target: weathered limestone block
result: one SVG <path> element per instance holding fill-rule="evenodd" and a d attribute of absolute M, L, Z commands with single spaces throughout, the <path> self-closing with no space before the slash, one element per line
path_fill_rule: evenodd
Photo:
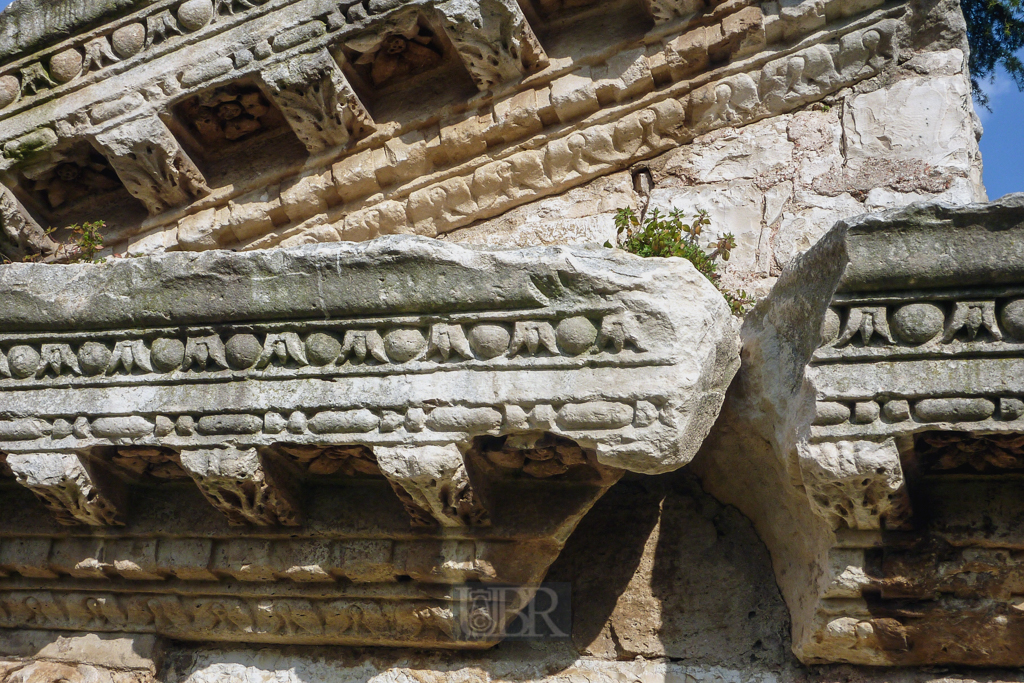
<path fill-rule="evenodd" d="M 254 448 L 243 449 L 229 448 L 185 450 L 180 453 L 181 464 L 198 485 L 203 494 L 213 505 L 227 516 L 232 524 L 280 525 L 293 526 L 301 524 L 301 511 L 294 483 L 290 481 L 287 473 L 264 462 Z"/>
<path fill-rule="evenodd" d="M 126 499 L 123 487 L 116 479 L 95 467 L 87 467 L 80 457 L 72 454 L 46 453 L 18 453 L 7 456 L 7 463 L 21 484 L 33 492 L 53 514 L 58 523 L 67 525 L 86 524 L 92 526 L 101 526 L 124 523 Z"/>
<path fill-rule="evenodd" d="M 94 138 L 95 143 L 103 152 L 129 192 L 143 203 L 151 214 L 158 214 L 170 208 L 193 201 L 209 192 L 205 178 L 163 123 L 155 117 L 136 120 L 103 132 Z"/>
<path fill-rule="evenodd" d="M 1006 604 L 1017 580 L 1015 520 L 1024 510 L 1015 499 L 1024 428 L 1020 286 L 1024 281 L 1024 195 L 1016 194 L 993 203 L 956 207 L 936 202 L 842 221 L 784 270 L 770 296 L 756 307 L 742 328 L 744 367 L 697 469 L 710 492 L 746 512 L 773 554 L 776 575 L 793 618 L 793 650 L 806 663 L 917 664 L 946 663 L 1018 666 L 1024 661 L 1014 646 L 1024 624 L 1014 613 L 991 605 Z M 970 567 L 954 560 L 962 553 L 984 562 Z"/>
<path fill-rule="evenodd" d="M 6 355 L 12 378 L 1 382 L 37 382 L 42 391 L 51 376 L 69 376 L 69 365 L 50 363 L 47 349 L 61 343 L 61 331 L 84 325 L 112 331 L 125 321 L 142 328 L 172 322 L 184 326 L 182 333 L 145 333 L 136 354 L 133 339 L 118 340 L 118 349 L 133 348 L 133 358 L 148 352 L 152 373 L 139 364 L 130 375 L 121 363 L 95 375 L 92 368 L 83 394 L 75 389 L 48 403 L 47 415 L 62 414 L 58 431 L 89 446 L 113 443 L 162 445 L 174 449 L 221 447 L 226 439 L 241 449 L 274 444 L 284 429 L 300 442 L 355 442 L 376 446 L 464 443 L 475 436 L 545 429 L 595 449 L 602 464 L 645 472 L 669 471 L 689 462 L 713 419 L 736 360 L 733 322 L 723 298 L 685 261 L 650 262 L 609 250 L 542 250 L 486 253 L 417 238 L 381 240 L 368 245 L 328 245 L 277 252 L 208 256 L 165 255 L 105 265 L 105 270 L 79 266 L 49 271 L 41 281 L 29 265 L 9 266 L 0 275 L 10 294 L 8 329 L 54 329 L 48 348 L 16 343 Z M 33 413 L 30 393 L 9 394 L 12 410 L 27 417 L 0 422 L 10 453 L 36 447 L 28 446 L 53 420 L 41 426 L 24 421 Z M 77 403 L 97 390 L 106 396 L 118 382 L 147 386 L 162 398 L 118 394 L 120 417 L 103 415 L 102 402 Z M 101 331 L 68 348 L 68 359 L 106 357 L 114 345 Z M 326 383 L 315 399 L 287 399 L 312 377 L 345 379 Z M 231 320 L 291 320 L 289 329 L 231 328 Z M 246 383 L 191 384 L 200 375 L 230 378 L 235 372 L 252 376 Z M 361 263 L 396 269 L 383 289 Z M 559 282 L 565 269 L 593 274 L 541 289 L 534 282 Z M 492 384 L 485 387 L 474 378 L 499 367 Z M 210 320 L 229 325 L 216 335 L 201 326 Z M 412 384 L 401 389 L 389 378 L 404 375 Z M 216 297 L 197 294 L 218 280 Z M 234 277 L 209 279 L 208 272 L 236 272 Z M 444 329 L 422 315 L 444 315 Z M 381 317 L 369 323 L 351 317 L 372 313 Z M 255 378 L 271 372 L 277 379 L 265 385 Z M 598 301 L 588 293 L 599 287 L 607 293 Z M 174 293 L 182 288 L 193 293 L 185 298 Z M 325 327 L 313 320 L 335 320 Z"/>
<path fill-rule="evenodd" d="M 561 195 L 539 200 L 511 210 L 497 217 L 442 235 L 441 239 L 459 243 L 487 245 L 493 247 L 518 248 L 540 245 L 613 242 L 616 236 L 614 220 L 615 212 L 622 207 L 637 208 L 632 176 L 626 171 L 599 178 L 583 186 L 572 189 Z"/>
<path fill-rule="evenodd" d="M 547 57 L 517 3 L 511 0 L 447 0 L 435 6 L 444 28 L 480 90 L 487 90 L 506 82 L 515 80 L 547 64 Z"/>
<path fill-rule="evenodd" d="M 473 488 L 460 450 L 455 444 L 444 446 L 374 448 L 374 454 L 382 472 L 392 483 L 407 509 L 415 525 L 464 526 L 468 524 L 482 524 L 487 522 L 487 514 L 480 497 L 480 493 Z"/>
<path fill-rule="evenodd" d="M 943 75 L 941 68 L 933 68 L 937 76 L 908 78 L 868 94 L 851 96 L 844 110 L 843 128 L 848 172 L 856 176 L 867 176 L 865 185 L 872 187 L 888 185 L 894 170 L 889 165 L 903 166 L 897 172 L 909 174 L 928 165 L 931 175 L 947 177 L 953 174 L 967 176 L 971 173 L 976 147 L 971 114 L 958 104 L 969 97 L 969 83 L 961 74 Z M 896 111 L 904 111 L 904 115 L 894 116 Z M 949 59 L 955 59 L 957 54 L 950 54 Z"/>
<path fill-rule="evenodd" d="M 23 260 L 27 257 L 49 256 L 57 251 L 57 245 L 36 222 L 6 188 L 0 187 L 0 254 L 12 261 Z"/>
<path fill-rule="evenodd" d="M 275 102 L 302 143 L 313 153 L 329 147 L 346 144 L 371 132 L 375 126 L 372 119 L 329 52 L 321 50 L 276 65 L 262 72 L 261 76 Z"/>

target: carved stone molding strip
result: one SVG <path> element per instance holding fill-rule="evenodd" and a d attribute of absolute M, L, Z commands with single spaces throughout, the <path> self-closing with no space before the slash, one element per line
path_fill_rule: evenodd
<path fill-rule="evenodd" d="M 336 644 L 360 644 L 368 641 L 388 645 L 397 645 L 490 647 L 495 641 L 463 639 L 459 631 L 451 600 L 391 601 L 385 600 L 253 599 L 214 596 L 194 598 L 156 594 L 139 594 L 128 597 L 99 592 L 62 593 L 42 591 L 21 592 L 11 591 L 0 595 L 0 626 L 8 628 L 38 628 L 75 631 L 153 633 L 179 639 L 309 644 L 328 642 Z"/>
<path fill-rule="evenodd" d="M 0 567 L 5 573 L 35 580 L 96 579 L 129 579 L 130 583 L 112 581 L 108 589 L 123 592 L 140 590 L 138 581 L 150 582 L 147 589 L 156 592 L 213 591 L 211 582 L 223 584 L 216 589 L 223 592 L 232 581 L 263 584 L 268 591 L 286 595 L 289 586 L 323 592 L 331 586 L 349 596 L 372 596 L 383 592 L 396 598 L 444 588 L 444 584 L 477 580 L 525 583 L 535 580 L 539 565 L 513 559 L 526 551 L 540 560 L 552 561 L 560 548 L 555 540 L 523 532 L 517 540 L 468 540 L 429 538 L 420 528 L 416 539 L 358 538 L 339 540 L 316 538 L 277 540 L 250 537 L 218 540 L 194 537 L 154 538 L 121 535 L 102 538 L 84 536 L 55 539 L 33 537 L 0 539 Z M 397 577 L 409 576 L 418 584 L 403 588 Z M 170 581 L 162 590 L 151 583 Z M 130 529 L 118 528 L 109 531 L 124 534 Z M 67 587 L 82 586 L 71 580 Z"/>
<path fill-rule="evenodd" d="M 208 378 L 244 375 L 255 378 L 401 374 L 441 371 L 461 364 L 499 369 L 571 368 L 586 365 L 652 365 L 667 362 L 645 346 L 639 324 L 630 313 L 586 310 L 573 315 L 558 311 L 500 311 L 444 316 L 447 322 L 427 322 L 443 316 L 361 319 L 342 324 L 306 321 L 296 324 L 249 325 L 233 327 L 118 331 L 48 335 L 0 335 L 0 388 L 5 384 L 35 386 L 125 384 L 163 379 Z"/>
<path fill-rule="evenodd" d="M 374 194 L 382 187 L 375 172 L 374 150 L 367 150 L 336 165 L 332 172 L 338 190 L 354 199 L 373 198 L 370 202 L 354 202 L 327 212 L 327 225 L 321 215 L 308 225 L 299 225 L 246 243 L 247 248 L 261 248 L 299 237 L 304 230 L 331 231 L 341 238 L 364 239 L 381 234 L 410 231 L 432 235 L 448 232 L 544 196 L 548 196 L 691 141 L 697 135 L 730 126 L 740 126 L 793 109 L 876 74 L 891 54 L 895 22 L 880 16 L 848 32 L 838 44 L 813 45 L 778 58 L 753 60 L 741 68 L 755 70 L 737 73 L 738 68 L 727 68 L 678 88 L 659 91 L 615 109 L 599 112 L 584 133 L 568 127 L 544 136 L 542 144 L 532 140 L 427 177 L 420 172 L 411 173 L 381 201 Z M 828 75 L 824 80 L 801 76 L 801 83 L 788 84 L 786 74 L 811 59 L 820 61 Z M 471 131 L 477 120 L 472 118 L 464 127 Z M 579 117 L 579 113 L 565 116 L 566 121 Z M 452 136 L 464 134 L 453 129 Z"/>
<path fill-rule="evenodd" d="M 969 290 L 958 294 L 937 291 L 935 298 L 919 295 L 896 304 L 885 301 L 833 306 L 827 311 L 822 331 L 822 347 L 815 352 L 814 362 L 822 362 L 844 360 L 950 356 L 982 353 L 986 354 L 1017 355 L 1024 347 L 1024 300 L 1010 291 L 998 297 L 987 297 Z"/>

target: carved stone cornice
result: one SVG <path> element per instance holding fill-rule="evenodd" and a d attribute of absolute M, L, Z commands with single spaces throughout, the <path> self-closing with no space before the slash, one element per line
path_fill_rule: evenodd
<path fill-rule="evenodd" d="M 223 151 L 190 129 L 211 123 L 212 113 L 201 107 L 199 120 L 187 116 L 194 101 L 227 91 L 257 89 L 268 102 L 254 103 L 232 125 L 229 140 L 266 134 L 268 140 L 292 127 L 301 142 L 317 155 L 309 165 L 297 164 L 236 183 L 212 176 L 213 196 L 194 201 L 146 220 L 134 214 L 109 220 L 107 244 L 120 251 L 133 237 L 132 254 L 174 245 L 197 250 L 258 240 L 253 246 L 270 247 L 313 230 L 318 240 L 400 233 L 440 234 L 625 167 L 721 127 L 740 125 L 797 108 L 878 73 L 893 54 L 894 21 L 903 8 L 831 0 L 825 14 L 838 20 L 829 30 L 804 20 L 803 10 L 771 15 L 744 2 L 695 7 L 665 5 L 652 13 L 667 24 L 643 37 L 643 50 L 623 42 L 615 59 L 604 44 L 544 69 L 544 54 L 517 3 L 406 2 L 383 9 L 310 0 L 270 0 L 266 2 L 157 2 L 68 40 L 0 68 L 0 94 L 6 86 L 16 96 L 0 113 L 3 179 L 28 206 L 36 181 L 19 177 L 28 168 L 51 167 L 107 130 L 139 120 L 163 119 L 205 172 Z M 460 60 L 485 93 L 402 118 L 398 128 L 373 122 L 360 100 L 371 105 L 380 93 L 354 73 L 390 50 L 416 44 L 421 62 L 458 70 Z M 82 63 L 70 80 L 41 79 L 54 59 L 58 68 Z M 598 112 L 584 143 L 568 124 Z M 35 94 L 21 95 L 23 69 L 33 78 Z M 61 225 L 83 220 L 67 211 L 48 220 Z M 388 94 L 413 85 L 404 82 L 384 85 Z M 197 149 L 209 152 L 213 160 L 198 158 Z M 46 206 L 29 206 L 35 213 L 46 213 Z M 110 78 L 129 86 L 111 88 Z M 133 236 L 151 230 L 139 243 Z"/>
<path fill-rule="evenodd" d="M 962 207 L 928 203 L 840 222 L 784 272 L 772 293 L 744 324 L 744 355 L 753 361 L 737 377 L 744 394 L 727 403 L 725 420 L 704 462 L 705 483 L 715 494 L 735 503 L 756 521 L 780 568 L 779 580 L 793 616 L 794 651 L 806 663 L 911 664 L 938 663 L 1020 666 L 1024 661 L 1016 644 L 1024 633 L 1019 607 L 1016 554 L 1021 547 L 1016 521 L 1024 510 L 1018 497 L 1024 427 L 1024 232 L 1024 194 Z M 764 440 L 747 451 L 730 443 L 726 433 L 748 430 Z M 756 484 L 738 470 L 735 452 L 745 452 L 748 467 L 759 474 Z"/>
<path fill-rule="evenodd" d="M 679 468 L 693 457 L 712 422 L 738 363 L 735 324 L 722 295 L 685 261 L 654 262 L 606 249 L 538 249 L 519 252 L 480 252 L 411 236 L 357 244 L 335 244 L 266 252 L 183 254 L 73 266 L 18 264 L 0 267 L 0 284 L 10 295 L 0 317 L 0 448 L 23 493 L 1 488 L 22 510 L 0 534 L 0 627 L 150 633 L 191 640 L 483 647 L 497 640 L 467 633 L 453 585 L 471 580 L 519 585 L 530 595 L 581 516 L 626 469 L 654 474 Z M 60 538 L 38 508 L 24 507 L 33 493 L 54 510 L 54 522 L 68 525 Z M 87 534 L 81 524 L 105 526 L 102 537 Z"/>

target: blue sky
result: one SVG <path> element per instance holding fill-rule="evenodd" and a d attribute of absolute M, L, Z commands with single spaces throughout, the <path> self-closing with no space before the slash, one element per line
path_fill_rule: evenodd
<path fill-rule="evenodd" d="M 984 172 L 984 182 L 990 199 L 995 199 L 1007 193 L 1024 191 L 1024 121 L 1024 95 L 1004 72 L 999 72 L 993 82 L 981 84 L 990 99 L 990 112 L 979 106 L 975 108 L 985 128 L 980 142 Z"/>
<path fill-rule="evenodd" d="M 980 143 L 984 167 L 984 182 L 990 199 L 995 199 L 1007 193 L 1024 191 L 1024 96 L 1005 73 L 998 73 L 992 82 L 983 85 L 989 96 L 991 112 L 981 107 L 976 108 L 984 126 L 985 131 Z M 12 0 L 0 0 L 0 11 L 9 4 Z"/>

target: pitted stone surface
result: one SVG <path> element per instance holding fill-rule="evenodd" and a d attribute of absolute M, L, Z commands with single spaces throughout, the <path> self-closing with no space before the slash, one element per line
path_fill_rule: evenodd
<path fill-rule="evenodd" d="M 793 618 L 793 651 L 806 663 L 837 661 L 874 665 L 944 663 L 1018 666 L 1023 662 L 1013 644 L 1024 628 L 1021 619 L 988 611 L 1007 597 L 1004 586 L 1016 572 L 1015 543 L 1006 536 L 1024 511 L 1020 503 L 1008 503 L 1022 459 L 1023 340 L 1012 321 L 1024 276 L 1021 242 L 1024 196 L 1016 193 L 993 203 L 958 206 L 931 202 L 842 221 L 784 271 L 771 295 L 746 319 L 742 332 L 745 364 L 715 430 L 695 468 L 712 494 L 739 507 L 752 519 L 772 553 L 777 578 Z M 975 555 L 985 566 L 986 582 L 971 579 L 982 565 L 968 564 Z M 912 614 L 901 609 L 909 600 L 927 608 Z"/>

